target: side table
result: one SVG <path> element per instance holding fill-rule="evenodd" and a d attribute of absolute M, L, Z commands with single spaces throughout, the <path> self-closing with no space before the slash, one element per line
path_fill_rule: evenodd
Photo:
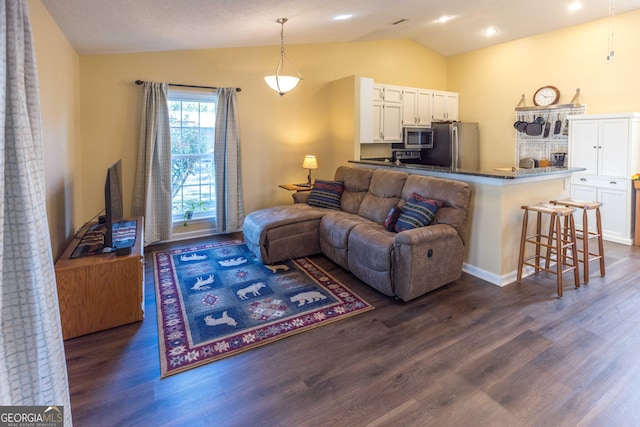
<path fill-rule="evenodd" d="M 303 184 L 282 184 L 278 187 L 291 191 L 296 191 L 298 192 L 303 191 L 309 191 L 313 188 L 312 187 L 311 185 Z"/>

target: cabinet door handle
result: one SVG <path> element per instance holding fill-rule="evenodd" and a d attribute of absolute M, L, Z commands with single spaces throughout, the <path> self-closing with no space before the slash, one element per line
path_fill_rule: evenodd
<path fill-rule="evenodd" d="M 616 184 L 618 183 L 615 181 L 610 181 L 609 184 L 617 185 Z"/>
<path fill-rule="evenodd" d="M 585 178 L 580 178 L 580 181 L 586 182 L 588 180 Z"/>
<path fill-rule="evenodd" d="M 597 146 L 593 146 L 593 149 L 597 149 L 598 147 Z"/>

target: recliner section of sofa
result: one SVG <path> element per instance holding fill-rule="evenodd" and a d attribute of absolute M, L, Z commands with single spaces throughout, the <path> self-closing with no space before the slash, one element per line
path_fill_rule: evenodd
<path fill-rule="evenodd" d="M 308 193 L 294 193 L 295 204 L 262 209 L 248 214 L 243 227 L 245 241 L 256 256 L 266 264 L 270 264 L 293 258 L 321 253 L 381 293 L 408 301 L 455 280 L 461 276 L 468 219 L 470 192 L 468 184 L 453 180 L 409 174 L 399 171 L 344 167 L 336 169 L 335 180 L 345 183 L 339 210 L 313 207 L 306 204 Z M 397 233 L 385 229 L 384 222 L 391 207 L 405 203 L 413 193 L 441 201 L 443 205 L 438 211 L 431 225 Z"/>

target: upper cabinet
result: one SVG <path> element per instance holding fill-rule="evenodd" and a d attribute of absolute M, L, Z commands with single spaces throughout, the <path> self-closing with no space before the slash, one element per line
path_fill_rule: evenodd
<path fill-rule="evenodd" d="M 438 91 L 433 91 L 432 100 L 432 121 L 458 121 L 458 114 L 459 94 L 454 92 Z"/>
<path fill-rule="evenodd" d="M 386 85 L 378 84 L 374 84 L 374 102 L 394 103 L 398 104 L 402 103 L 402 96 L 403 88 L 398 86 Z"/>
<path fill-rule="evenodd" d="M 402 142 L 402 88 L 397 86 L 373 84 L 373 135 L 372 142 L 382 142 L 387 143 Z"/>
<path fill-rule="evenodd" d="M 570 122 L 569 157 L 571 166 L 587 168 L 583 174 L 629 179 L 632 174 L 640 170 L 640 116 L 632 114 L 628 115 L 620 114 L 585 115 L 569 117 Z"/>
<path fill-rule="evenodd" d="M 395 143 L 402 142 L 403 134 L 403 127 L 429 127 L 433 121 L 458 121 L 458 93 L 374 83 L 372 78 L 360 77 L 359 81 L 360 87 L 360 109 L 359 113 L 360 125 L 359 139 L 361 144 L 372 143 Z"/>
<path fill-rule="evenodd" d="M 402 122 L 402 126 L 406 127 L 419 126 L 430 126 L 431 122 L 431 108 L 433 91 L 415 88 L 404 88 L 402 97 L 403 101 Z"/>

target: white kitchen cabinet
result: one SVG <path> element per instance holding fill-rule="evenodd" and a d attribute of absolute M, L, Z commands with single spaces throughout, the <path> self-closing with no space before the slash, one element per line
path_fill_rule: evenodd
<path fill-rule="evenodd" d="M 373 135 L 372 142 L 392 143 L 402 141 L 402 87 L 396 86 L 374 84 L 373 111 Z"/>
<path fill-rule="evenodd" d="M 402 106 L 402 126 L 406 127 L 429 126 L 431 125 L 431 109 L 433 92 L 428 90 L 413 88 L 404 88 L 402 96 L 403 103 Z"/>
<path fill-rule="evenodd" d="M 631 183 L 630 179 L 598 178 L 580 174 L 574 174 L 571 181 L 571 197 L 577 200 L 598 201 L 603 204 L 600 209 L 603 235 L 603 239 L 632 246 L 633 235 L 631 231 L 633 212 L 631 202 Z M 595 211 L 588 211 L 588 221 L 590 231 L 596 232 L 596 224 Z M 582 214 L 574 215 L 576 227 L 582 228 Z"/>
<path fill-rule="evenodd" d="M 459 94 L 455 92 L 439 91 L 432 91 L 432 120 L 437 121 L 454 121 L 458 120 Z"/>
<path fill-rule="evenodd" d="M 401 142 L 403 137 L 402 132 L 401 116 L 402 112 L 400 104 L 393 104 L 374 102 L 373 109 L 373 136 L 372 141 L 386 143 Z"/>
<path fill-rule="evenodd" d="M 640 172 L 640 113 L 620 113 L 615 114 L 581 115 L 569 116 L 569 167 L 584 167 L 586 170 L 573 175 L 571 181 L 571 194 L 574 199 L 599 201 L 603 203 L 601 210 L 604 239 L 629 245 L 633 245 L 633 196 L 631 175 L 636 172 Z M 595 224 L 594 220 L 589 219 L 590 229 Z"/>
<path fill-rule="evenodd" d="M 388 85 L 378 84 L 374 84 L 374 101 L 389 103 L 394 104 L 402 104 L 402 96 L 403 88 L 399 86 Z"/>
<path fill-rule="evenodd" d="M 570 160 L 572 164 L 587 168 L 586 174 L 607 176 L 624 178 L 628 178 L 636 171 L 628 169 L 632 166 L 627 157 L 630 153 L 630 123 L 628 118 L 581 119 L 570 116 Z"/>
<path fill-rule="evenodd" d="M 359 144 L 380 143 L 398 143 L 403 141 L 403 127 L 430 126 L 433 119 L 434 93 L 438 93 L 442 97 L 437 100 L 438 112 L 437 120 L 458 120 L 458 93 L 374 83 L 373 79 L 362 77 L 357 79 L 359 86 L 359 95 L 360 107 L 358 112 L 359 126 Z"/>

